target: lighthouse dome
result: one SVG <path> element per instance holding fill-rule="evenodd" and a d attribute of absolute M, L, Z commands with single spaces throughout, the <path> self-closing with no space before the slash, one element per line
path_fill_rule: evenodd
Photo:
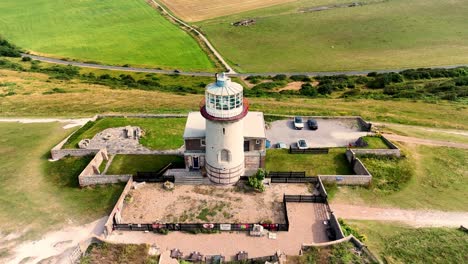
<path fill-rule="evenodd" d="M 210 115 L 217 118 L 230 118 L 238 116 L 243 113 L 244 109 L 243 96 L 243 87 L 238 83 L 232 82 L 230 78 L 223 73 L 216 75 L 216 82 L 210 84 L 206 86 L 205 97 L 205 104 L 206 112 Z"/>

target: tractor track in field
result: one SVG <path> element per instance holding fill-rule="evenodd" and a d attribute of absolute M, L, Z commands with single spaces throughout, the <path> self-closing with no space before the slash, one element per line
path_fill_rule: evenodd
<path fill-rule="evenodd" d="M 89 68 L 120 71 L 133 72 L 140 72 L 172 75 L 174 74 L 190 76 L 205 76 L 212 77 L 215 72 L 194 72 L 188 71 L 166 70 L 154 69 L 150 68 L 130 67 L 107 65 L 92 63 L 88 63 L 76 61 L 71 61 L 36 55 L 21 53 L 22 57 L 29 57 L 34 60 L 50 63 L 75 66 L 85 68 Z M 345 71 L 319 72 L 274 72 L 252 73 L 228 73 L 229 76 L 234 77 L 246 77 L 254 75 L 263 76 L 273 76 L 279 74 L 284 74 L 288 76 L 295 75 L 320 76 L 345 75 L 365 75 L 371 72 L 383 73 L 394 72 L 398 72 L 409 69 L 415 69 L 413 68 L 401 68 L 399 69 L 375 70 Z M 457 65 L 435 66 L 427 66 L 424 68 L 432 68 L 449 69 L 468 66 L 468 64 L 461 64 Z"/>

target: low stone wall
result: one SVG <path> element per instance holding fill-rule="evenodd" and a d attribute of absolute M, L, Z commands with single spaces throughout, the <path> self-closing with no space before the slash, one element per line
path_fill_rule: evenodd
<path fill-rule="evenodd" d="M 387 156 L 391 156 L 400 157 L 401 155 L 401 153 L 399 149 L 353 149 L 354 154 L 359 156 L 360 155 L 368 155 Z"/>
<path fill-rule="evenodd" d="M 124 182 L 128 181 L 132 176 L 132 174 L 124 174 L 120 175 L 92 175 L 86 176 L 79 178 L 80 186 L 86 186 L 104 184 L 110 184 Z"/>
<path fill-rule="evenodd" d="M 104 160 L 108 161 L 109 159 L 107 151 L 105 147 L 97 152 L 95 156 L 80 174 L 78 177 L 80 186 L 82 187 L 85 186 L 101 184 L 110 184 L 114 183 L 125 182 L 129 180 L 132 176 L 131 174 L 117 175 L 101 175 L 99 168 Z"/>
<path fill-rule="evenodd" d="M 99 114 L 93 117 L 94 120 L 101 118 L 112 117 L 133 118 L 183 118 L 188 116 L 188 114 Z"/>
<path fill-rule="evenodd" d="M 360 185 L 367 186 L 371 183 L 372 179 L 372 175 L 318 175 L 319 178 L 325 183 L 335 183 L 338 185 Z"/>
<path fill-rule="evenodd" d="M 79 157 L 83 156 L 94 155 L 98 153 L 100 149 L 52 149 L 51 152 L 51 158 L 54 160 L 58 160 L 63 158 L 67 156 L 75 156 Z"/>
<path fill-rule="evenodd" d="M 337 218 L 336 217 L 333 212 L 330 212 L 329 221 L 330 226 L 334 231 L 335 232 L 336 240 L 337 240 L 341 239 L 345 237 L 343 233 L 340 225 Z"/>
<path fill-rule="evenodd" d="M 265 168 L 265 153 L 257 152 L 245 152 L 245 160 L 244 158 L 245 166 L 245 170 L 249 171 L 256 171 L 260 168 Z"/>
<path fill-rule="evenodd" d="M 112 233 L 113 229 L 113 223 L 115 217 L 118 224 L 121 218 L 120 214 L 123 210 L 124 200 L 126 196 L 131 189 L 133 185 L 133 179 L 134 178 L 130 177 L 126 185 L 119 198 L 109 216 L 105 225 L 104 232 L 104 234 L 106 237 Z"/>

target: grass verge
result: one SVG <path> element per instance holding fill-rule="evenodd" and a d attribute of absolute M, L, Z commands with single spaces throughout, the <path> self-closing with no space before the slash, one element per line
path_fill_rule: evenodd
<path fill-rule="evenodd" d="M 369 239 L 366 243 L 371 251 L 378 255 L 385 263 L 462 263 L 466 262 L 466 256 L 468 245 L 468 235 L 459 230 L 446 228 L 413 228 L 395 223 L 389 223 L 370 221 L 353 221 L 349 220 L 348 223 L 365 235 Z"/>
<path fill-rule="evenodd" d="M 80 260 L 80 264 L 105 263 L 103 264 L 112 263 L 130 263 L 153 264 L 157 264 L 159 260 L 159 256 L 152 256 L 148 255 L 149 245 L 145 244 L 119 244 L 101 243 L 99 244 L 92 244 L 88 250 L 86 255 Z"/>
<path fill-rule="evenodd" d="M 16 238 L 7 242 L 12 246 L 26 239 L 36 239 L 41 235 L 55 228 L 60 228 L 66 223 L 77 225 L 90 222 L 105 215 L 112 207 L 123 189 L 123 185 L 114 185 L 102 187 L 84 188 L 79 188 L 77 176 L 89 161 L 89 157 L 79 158 L 68 158 L 55 162 L 48 162 L 50 148 L 71 132 L 63 129 L 62 124 L 56 123 L 23 124 L 15 123 L 0 123 L 0 129 L 4 132 L 0 144 L 0 154 L 2 158 L 0 165 L 0 200 L 3 205 L 0 214 L 0 228 L 3 235 L 12 234 Z"/>
<path fill-rule="evenodd" d="M 373 188 L 369 189 L 357 187 L 340 187 L 339 192 L 335 194 L 334 201 L 339 202 L 357 204 L 366 204 L 374 206 L 389 206 L 402 208 L 427 209 L 433 209 L 447 211 L 468 211 L 468 204 L 464 201 L 468 200 L 468 176 L 466 168 L 466 162 L 468 155 L 468 150 L 443 147 L 433 147 L 427 146 L 406 144 L 401 146 L 407 155 L 408 162 L 412 164 L 414 171 L 413 177 L 397 191 L 388 192 Z M 384 173 L 391 172 L 392 168 L 384 169 Z"/>

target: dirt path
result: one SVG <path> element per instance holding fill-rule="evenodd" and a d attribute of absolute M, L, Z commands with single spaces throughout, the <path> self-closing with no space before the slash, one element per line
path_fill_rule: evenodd
<path fill-rule="evenodd" d="M 85 124 L 87 122 L 91 120 L 91 118 L 73 119 L 48 118 L 0 118 L 0 122 L 15 122 L 27 124 L 30 123 L 49 123 L 53 122 L 68 123 L 62 128 L 66 129 L 71 128 L 77 126 L 81 126 Z"/>
<path fill-rule="evenodd" d="M 13 250 L 13 256 L 7 260 L 7 263 L 37 263 L 43 260 L 47 259 L 48 263 L 62 263 L 63 259 L 67 260 L 67 256 L 63 254 L 66 253 L 83 241 L 95 235 L 97 236 L 102 234 L 107 217 L 103 217 L 103 218 L 82 226 L 74 226 L 65 228 L 59 231 L 56 231 L 45 234 L 40 240 L 34 241 L 28 241 L 16 246 Z"/>
<path fill-rule="evenodd" d="M 338 217 L 346 219 L 361 220 L 393 221 L 398 221 L 416 227 L 457 227 L 468 224 L 468 212 L 449 212 L 429 210 L 409 210 L 394 208 L 384 208 L 361 206 L 342 204 L 330 204 L 331 208 Z"/>
<path fill-rule="evenodd" d="M 468 149 L 468 144 L 464 143 L 458 143 L 447 141 L 434 140 L 418 138 L 414 137 L 410 137 L 393 134 L 388 134 L 384 133 L 384 136 L 389 139 L 394 141 L 410 143 L 423 145 L 438 146 L 442 146 L 451 147 L 455 148 Z"/>

